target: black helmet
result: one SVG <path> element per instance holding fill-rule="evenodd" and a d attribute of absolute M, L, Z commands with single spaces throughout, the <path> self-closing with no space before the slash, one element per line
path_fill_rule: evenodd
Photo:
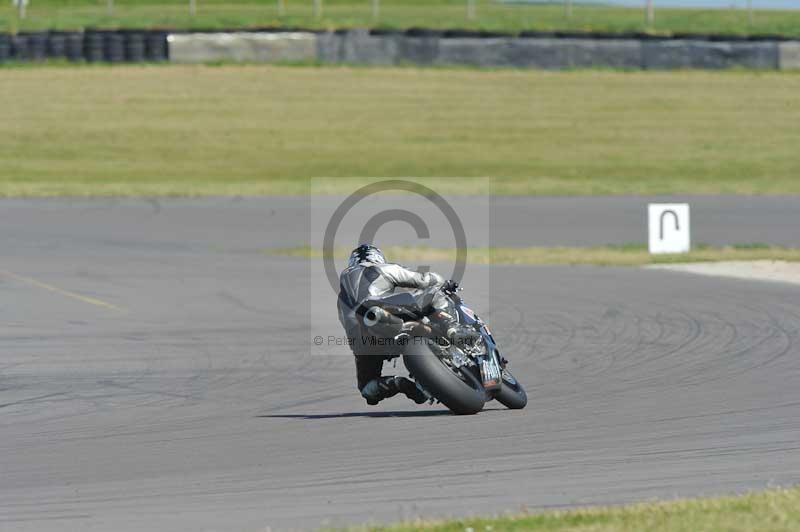
<path fill-rule="evenodd" d="M 348 267 L 352 267 L 363 263 L 386 264 L 386 259 L 380 249 L 372 245 L 362 244 L 353 250 L 350 255 Z"/>

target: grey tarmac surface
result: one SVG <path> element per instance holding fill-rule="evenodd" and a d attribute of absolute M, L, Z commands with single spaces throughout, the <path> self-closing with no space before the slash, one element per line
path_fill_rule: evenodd
<path fill-rule="evenodd" d="M 276 206 L 272 222 L 262 229 L 261 200 L 135 201 L 0 201 L 0 530 L 224 530 L 303 529 L 425 516 L 450 516 L 724 493 L 800 483 L 800 286 L 720 279 L 680 273 L 616 268 L 496 267 L 491 270 L 493 294 L 483 313 L 530 394 L 529 408 L 513 413 L 492 402 L 476 417 L 453 417 L 439 406 L 416 406 L 399 397 L 368 408 L 355 390 L 351 357 L 309 355 L 308 310 L 333 330 L 338 326 L 334 310 L 309 309 L 305 261 L 264 256 L 261 248 L 291 243 L 306 214 L 286 202 Z M 485 299 L 488 288 L 468 283 L 466 295 Z"/>
<path fill-rule="evenodd" d="M 0 210 L 0 227 L 13 225 L 14 231 L 4 231 L 3 238 L 25 248 L 40 246 L 60 247 L 105 244 L 125 251 L 127 241 L 135 240 L 136 244 L 155 248 L 162 242 L 172 246 L 212 245 L 230 250 L 251 249 L 256 242 L 262 247 L 288 247 L 302 245 L 308 241 L 309 218 L 327 219 L 344 198 L 333 196 L 322 198 L 284 197 L 169 199 L 114 199 L 3 200 Z M 491 244 L 498 246 L 596 246 L 610 244 L 644 243 L 647 239 L 647 203 L 685 202 L 691 204 L 692 242 L 716 245 L 759 243 L 800 247 L 800 196 L 684 196 L 632 197 L 496 197 L 491 201 L 477 197 L 447 198 L 467 206 L 458 211 L 473 209 L 480 220 L 491 220 Z M 392 222 L 378 232 L 379 239 L 400 245 L 420 243 L 414 231 L 402 222 Z M 431 241 L 423 243 L 435 246 L 452 246 L 451 233 L 431 230 Z M 415 207 L 425 219 L 435 218 L 436 208 L 424 201 L 417 201 Z M 395 206 L 396 197 L 380 198 L 368 203 L 378 211 Z M 342 229 L 342 245 L 357 241 L 358 233 L 345 224 Z M 139 236 L 149 232 L 150 237 L 144 243 Z"/>

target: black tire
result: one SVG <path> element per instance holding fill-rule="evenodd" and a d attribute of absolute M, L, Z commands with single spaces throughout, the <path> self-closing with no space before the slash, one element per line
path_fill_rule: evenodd
<path fill-rule="evenodd" d="M 151 61 L 163 61 L 168 59 L 168 52 L 167 33 L 160 31 L 151 31 L 146 33 L 145 38 L 145 50 L 146 60 Z"/>
<path fill-rule="evenodd" d="M 11 58 L 12 50 L 11 38 L 6 34 L 0 33 L 0 63 L 7 61 Z"/>
<path fill-rule="evenodd" d="M 25 61 L 30 59 L 29 55 L 29 40 L 27 35 L 23 34 L 18 34 L 11 37 L 11 57 L 17 61 Z"/>
<path fill-rule="evenodd" d="M 47 50 L 48 32 L 32 32 L 28 34 L 28 52 L 30 60 L 39 61 L 43 60 L 47 58 Z"/>
<path fill-rule="evenodd" d="M 83 47 L 84 45 L 83 54 L 87 62 L 98 62 L 103 61 L 104 38 L 103 34 L 95 31 L 88 31 L 84 33 Z"/>
<path fill-rule="evenodd" d="M 123 33 L 115 32 L 109 32 L 104 35 L 104 40 L 103 57 L 106 62 L 115 63 L 125 62 L 125 45 Z"/>
<path fill-rule="evenodd" d="M 143 33 L 139 32 L 130 32 L 126 34 L 125 47 L 125 59 L 129 62 L 144 62 L 146 53 L 145 37 Z"/>
<path fill-rule="evenodd" d="M 66 34 L 65 47 L 65 53 L 66 57 L 69 61 L 76 62 L 84 60 L 84 37 L 82 33 L 78 32 L 71 32 Z"/>
<path fill-rule="evenodd" d="M 405 366 L 415 379 L 431 394 L 454 413 L 458 415 L 471 415 L 480 412 L 483 408 L 486 398 L 486 394 L 482 384 L 468 369 L 457 374 L 440 360 L 431 350 L 424 339 L 414 339 L 405 350 L 403 357 Z"/>
<path fill-rule="evenodd" d="M 62 59 L 66 57 L 66 34 L 55 32 L 51 32 L 48 37 L 46 54 L 49 58 Z"/>
<path fill-rule="evenodd" d="M 494 394 L 494 398 L 509 409 L 523 409 L 527 404 L 527 395 L 522 384 L 517 381 L 507 370 L 503 370 L 503 378 L 500 390 Z"/>

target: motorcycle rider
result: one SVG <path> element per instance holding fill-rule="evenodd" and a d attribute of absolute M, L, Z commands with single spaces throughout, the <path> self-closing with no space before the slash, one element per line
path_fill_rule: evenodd
<path fill-rule="evenodd" d="M 376 345 L 369 341 L 370 335 L 366 331 L 357 310 L 366 299 L 377 299 L 394 293 L 396 288 L 420 289 L 435 287 L 457 288 L 457 284 L 452 281 L 446 281 L 437 273 L 420 273 L 407 269 L 400 265 L 388 263 L 382 251 L 373 245 L 362 244 L 352 251 L 347 268 L 340 274 L 340 291 L 337 303 L 340 321 L 344 328 L 352 351 L 355 357 L 357 384 L 358 388 L 368 404 L 373 405 L 400 392 L 418 404 L 425 402 L 430 397 L 408 378 L 396 376 L 382 376 L 382 366 L 388 353 L 385 345 Z M 476 331 L 460 326 L 454 318 L 443 312 L 437 311 L 436 316 L 447 335 L 462 342 L 473 342 L 480 337 Z M 443 295 L 439 293 L 434 297 L 433 308 L 443 309 Z"/>

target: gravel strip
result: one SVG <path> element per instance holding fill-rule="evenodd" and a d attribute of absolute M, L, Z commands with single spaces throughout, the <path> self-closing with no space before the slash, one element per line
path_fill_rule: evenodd
<path fill-rule="evenodd" d="M 662 264 L 646 266 L 646 268 L 667 270 L 723 277 L 728 277 L 752 280 L 773 281 L 800 284 L 800 263 L 777 261 L 765 261 L 740 261 L 697 263 Z"/>

